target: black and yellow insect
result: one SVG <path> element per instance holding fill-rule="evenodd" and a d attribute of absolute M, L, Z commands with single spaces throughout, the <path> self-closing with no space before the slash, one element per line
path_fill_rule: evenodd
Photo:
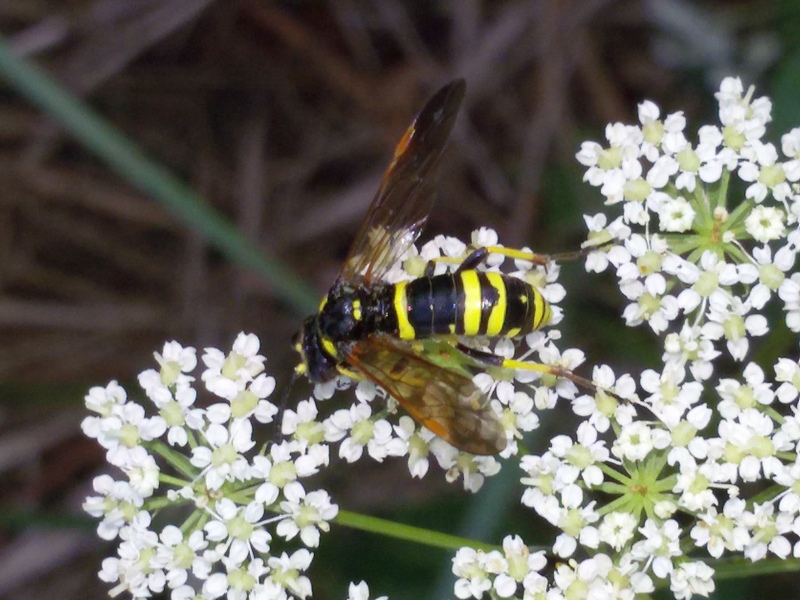
<path fill-rule="evenodd" d="M 295 347 L 302 357 L 296 373 L 306 375 L 314 382 L 327 382 L 339 374 L 375 382 L 399 402 L 414 419 L 457 448 L 482 456 L 502 451 L 508 443 L 503 428 L 487 400 L 472 381 L 468 366 L 476 364 L 515 368 L 522 364 L 483 352 L 477 352 L 458 343 L 457 336 L 519 337 L 551 322 L 552 311 L 540 292 L 521 279 L 476 269 L 488 254 L 498 252 L 512 257 L 532 259 L 534 254 L 503 248 L 480 248 L 468 256 L 453 273 L 433 276 L 431 268 L 422 278 L 395 284 L 383 282 L 388 270 L 418 237 L 433 206 L 438 165 L 465 92 L 465 82 L 457 79 L 441 89 L 432 97 L 403 136 L 340 273 L 315 314 L 307 318 L 295 338 Z"/>

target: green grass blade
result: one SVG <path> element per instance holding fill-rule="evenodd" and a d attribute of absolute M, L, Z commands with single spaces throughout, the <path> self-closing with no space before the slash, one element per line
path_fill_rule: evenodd
<path fill-rule="evenodd" d="M 5 78 L 13 88 L 44 112 L 127 181 L 151 196 L 190 228 L 202 235 L 234 263 L 264 276 L 277 294 L 304 315 L 316 311 L 318 295 L 307 283 L 292 272 L 280 261 L 267 255 L 241 235 L 233 224 L 202 201 L 198 194 L 167 170 L 150 159 L 124 135 L 70 94 L 37 67 L 15 56 L 6 42 L 0 37 L 0 76 Z"/>

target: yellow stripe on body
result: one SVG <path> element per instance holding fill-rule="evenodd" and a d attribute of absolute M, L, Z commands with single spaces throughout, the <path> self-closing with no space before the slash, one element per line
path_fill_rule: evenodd
<path fill-rule="evenodd" d="M 507 306 L 507 292 L 505 284 L 501 275 L 495 272 L 489 272 L 485 274 L 489 284 L 497 291 L 497 301 L 491 309 L 487 322 L 487 326 L 484 335 L 490 336 L 497 336 L 502 332 L 505 322 Z"/>
<path fill-rule="evenodd" d="M 544 301 L 544 313 L 542 318 L 540 321 L 540 325 L 543 326 L 550 324 L 553 318 L 553 313 L 550 304 Z"/>
<path fill-rule="evenodd" d="M 398 327 L 398 332 L 400 339 L 407 340 L 415 339 L 415 330 L 408 317 L 407 286 L 407 282 L 400 282 L 395 285 L 393 305 L 396 315 Z"/>
<path fill-rule="evenodd" d="M 548 305 L 539 291 L 533 288 L 534 302 L 534 318 L 533 325 L 534 329 L 538 329 L 549 322 L 551 316 L 551 312 Z M 545 317 L 550 314 L 550 316 L 546 321 Z"/>
<path fill-rule="evenodd" d="M 464 310 L 463 317 L 464 335 L 478 335 L 480 331 L 480 325 L 482 313 L 482 298 L 480 282 L 477 272 L 468 270 L 459 274 L 464 291 Z"/>

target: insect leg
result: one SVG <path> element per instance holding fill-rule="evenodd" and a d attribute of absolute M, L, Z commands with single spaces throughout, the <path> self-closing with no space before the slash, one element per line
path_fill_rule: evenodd
<path fill-rule="evenodd" d="M 294 385 L 303 373 L 302 369 L 295 369 L 289 382 L 285 387 L 278 406 L 278 410 L 273 419 L 273 427 L 275 432 L 274 441 L 276 444 L 281 443 L 284 439 L 284 435 L 282 429 L 282 423 L 291 391 Z"/>
<path fill-rule="evenodd" d="M 585 247 L 578 251 L 552 254 L 539 254 L 527 251 L 499 246 L 489 246 L 481 248 L 478 250 L 486 249 L 488 254 L 499 254 L 514 259 L 518 259 L 534 263 L 540 265 L 545 265 L 551 262 L 562 262 L 576 260 L 580 259 L 597 250 L 609 247 L 611 243 L 604 246 L 599 246 Z"/>
<path fill-rule="evenodd" d="M 474 250 L 464 258 L 462 263 L 459 266 L 455 272 L 458 273 L 468 270 L 473 270 L 479 266 L 488 256 L 490 253 L 488 247 L 481 247 Z"/>
<path fill-rule="evenodd" d="M 532 371 L 557 377 L 563 377 L 572 381 L 578 385 L 596 392 L 596 386 L 589 380 L 561 367 L 532 362 L 507 359 L 492 353 L 472 348 L 461 343 L 457 343 L 457 348 L 460 352 L 481 363 L 491 367 L 498 367 L 503 369 Z"/>
<path fill-rule="evenodd" d="M 492 353 L 476 349 L 459 342 L 455 346 L 460 352 L 477 361 L 488 366 L 501 367 L 504 360 L 502 357 Z"/>
<path fill-rule="evenodd" d="M 528 251 L 500 246 L 488 246 L 480 249 L 481 250 L 486 250 L 486 257 L 490 254 L 496 254 L 505 256 L 516 260 L 517 259 L 524 260 L 536 264 L 545 265 L 553 259 L 551 255 L 538 254 Z"/>
<path fill-rule="evenodd" d="M 513 259 L 519 259 L 541 265 L 545 265 L 552 260 L 560 259 L 562 255 L 544 255 L 516 249 L 499 246 L 484 246 L 472 250 L 465 258 L 447 257 L 440 257 L 435 259 L 431 262 L 439 262 L 460 263 L 455 273 L 458 273 L 475 269 L 487 259 L 490 255 L 495 254 L 506 256 Z"/>

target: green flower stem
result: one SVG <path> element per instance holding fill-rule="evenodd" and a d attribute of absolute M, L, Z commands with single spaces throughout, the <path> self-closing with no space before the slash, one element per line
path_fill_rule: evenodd
<path fill-rule="evenodd" d="M 631 498 L 623 492 L 623 494 L 599 507 L 596 511 L 599 516 L 604 516 L 616 511 L 627 512 L 634 512 L 634 510 L 631 506 Z M 638 513 L 635 515 L 638 520 Z"/>
<path fill-rule="evenodd" d="M 199 445 L 198 441 L 193 431 L 187 427 L 184 428 L 187 432 L 187 440 L 189 449 L 192 450 Z"/>
<path fill-rule="evenodd" d="M 693 263 L 698 263 L 702 255 L 706 248 L 703 247 L 698 244 L 693 246 L 691 252 L 686 256 L 686 260 Z M 675 253 L 678 253 L 677 249 Z"/>
<path fill-rule="evenodd" d="M 796 452 L 785 451 L 783 452 L 778 452 L 774 455 L 778 458 L 783 461 L 791 463 L 797 460 L 797 456 Z"/>
<path fill-rule="evenodd" d="M 669 245 L 670 249 L 674 254 L 681 255 L 694 250 L 700 246 L 700 239 L 697 235 L 677 234 L 661 234 L 661 235 Z"/>
<path fill-rule="evenodd" d="M 230 488 L 226 482 L 220 491 L 222 492 L 222 496 L 235 502 L 236 504 L 244 506 L 254 500 L 255 496 L 254 488 L 251 487 L 252 491 L 245 488 L 239 489 Z M 267 506 L 267 510 L 272 510 L 278 514 L 279 512 L 279 506 L 275 505 L 273 507 Z"/>
<path fill-rule="evenodd" d="M 175 487 L 180 488 L 191 484 L 191 482 L 180 478 L 169 475 L 162 472 L 163 473 L 159 473 L 159 482 L 175 486 Z"/>
<path fill-rule="evenodd" d="M 751 199 L 745 199 L 730 213 L 728 219 L 725 224 L 726 230 L 733 230 L 737 228 L 742 228 L 741 234 L 747 233 L 743 229 L 744 220 L 752 211 L 756 203 Z M 736 238 L 741 239 L 741 235 L 738 234 Z"/>
<path fill-rule="evenodd" d="M 773 500 L 782 492 L 786 490 L 785 486 L 777 485 L 773 485 L 759 493 L 747 501 L 747 505 L 748 509 L 752 509 L 757 504 L 762 504 Z"/>
<path fill-rule="evenodd" d="M 187 456 L 173 450 L 170 446 L 159 440 L 157 440 L 145 444 L 149 451 L 162 457 L 181 474 L 191 481 L 198 475 L 198 469 L 192 465 Z"/>
<path fill-rule="evenodd" d="M 742 558 L 733 558 L 729 559 L 723 559 L 716 561 L 705 561 L 716 570 L 715 577 L 716 580 L 747 578 L 768 574 L 785 573 L 796 572 L 800 571 L 800 560 L 794 558 L 778 559 L 780 558 L 767 559 L 755 562 Z"/>
<path fill-rule="evenodd" d="M 203 520 L 208 514 L 200 510 L 194 510 L 189 516 L 181 525 L 180 529 L 184 535 L 190 534 L 196 530 L 202 530 L 204 524 Z"/>
<path fill-rule="evenodd" d="M 612 495 L 623 495 L 629 491 L 629 486 L 623 485 L 616 483 L 605 482 L 595 486 L 582 485 L 581 487 L 588 492 L 592 492 L 594 491 Z"/>
<path fill-rule="evenodd" d="M 259 487 L 264 483 L 264 479 L 254 480 L 247 480 L 241 487 L 233 487 L 235 486 L 226 487 L 226 491 L 239 496 L 242 497 L 251 499 L 255 497 L 255 494 Z M 246 500 L 245 504 L 250 500 Z"/>
<path fill-rule="evenodd" d="M 726 244 L 725 249 L 726 253 L 733 259 L 740 264 L 746 264 L 754 262 L 748 255 L 747 253 L 738 247 L 732 244 Z M 738 237 L 741 239 L 741 236 Z"/>
<path fill-rule="evenodd" d="M 644 462 L 642 469 L 654 479 L 658 477 L 668 462 L 668 452 L 657 452 L 653 453 L 649 453 Z M 629 472 L 633 469 L 632 465 L 628 468 Z"/>
<path fill-rule="evenodd" d="M 691 557 L 693 551 L 697 549 L 694 539 L 691 538 L 690 535 L 682 535 L 680 539 L 679 544 L 680 552 L 686 557 Z M 695 518 L 696 514 L 690 511 L 686 511 L 682 514 L 685 514 L 689 516 L 689 518 Z M 706 559 L 704 562 L 708 562 Z"/>
<path fill-rule="evenodd" d="M 315 312 L 318 302 L 317 293 L 283 264 L 246 239 L 228 220 L 212 209 L 189 187 L 165 169 L 150 159 L 124 135 L 66 91 L 38 68 L 15 56 L 4 39 L 0 36 L 0 74 L 21 94 L 44 111 L 78 141 L 95 154 L 120 176 L 151 196 L 186 225 L 201 234 L 233 262 L 265 277 L 278 295 L 303 314 Z"/>
<path fill-rule="evenodd" d="M 725 208 L 727 208 L 727 195 L 731 174 L 728 169 L 723 169 L 722 174 L 717 192 L 716 197 L 712 202 L 712 210 L 718 206 Z"/>
<path fill-rule="evenodd" d="M 785 417 L 778 412 L 773 406 L 764 406 L 761 410 L 778 424 L 782 426 L 785 422 Z M 796 457 L 796 454 L 792 453 L 788 456 L 792 457 Z M 790 457 L 789 460 L 793 460 Z"/>
<path fill-rule="evenodd" d="M 696 185 L 694 193 L 689 196 L 690 203 L 694 209 L 696 214 L 695 219 L 695 230 L 699 230 L 710 229 L 713 225 L 713 212 L 714 208 L 706 194 L 705 186 L 701 185 Z"/>
<path fill-rule="evenodd" d="M 631 486 L 635 483 L 633 479 L 617 470 L 604 463 L 597 464 L 603 472 L 603 473 L 627 487 Z"/>
<path fill-rule="evenodd" d="M 668 494 L 674 488 L 678 481 L 678 477 L 676 473 L 663 478 L 655 482 L 652 487 L 653 491 L 660 494 Z"/>
<path fill-rule="evenodd" d="M 204 526 L 211 520 L 212 516 L 208 510 L 195 510 L 180 527 L 181 531 L 186 535 L 191 533 L 196 530 L 203 530 Z"/>
<path fill-rule="evenodd" d="M 494 550 L 502 551 L 502 547 L 457 536 L 441 533 L 418 527 L 403 524 L 371 516 L 340 510 L 333 522 L 344 526 L 369 532 L 449 550 L 456 550 L 462 547 L 467 546 L 488 552 Z"/>
<path fill-rule="evenodd" d="M 145 500 L 144 507 L 147 511 L 155 512 L 161 509 L 175 506 L 175 501 L 170 499 L 165 496 L 154 496 Z"/>

